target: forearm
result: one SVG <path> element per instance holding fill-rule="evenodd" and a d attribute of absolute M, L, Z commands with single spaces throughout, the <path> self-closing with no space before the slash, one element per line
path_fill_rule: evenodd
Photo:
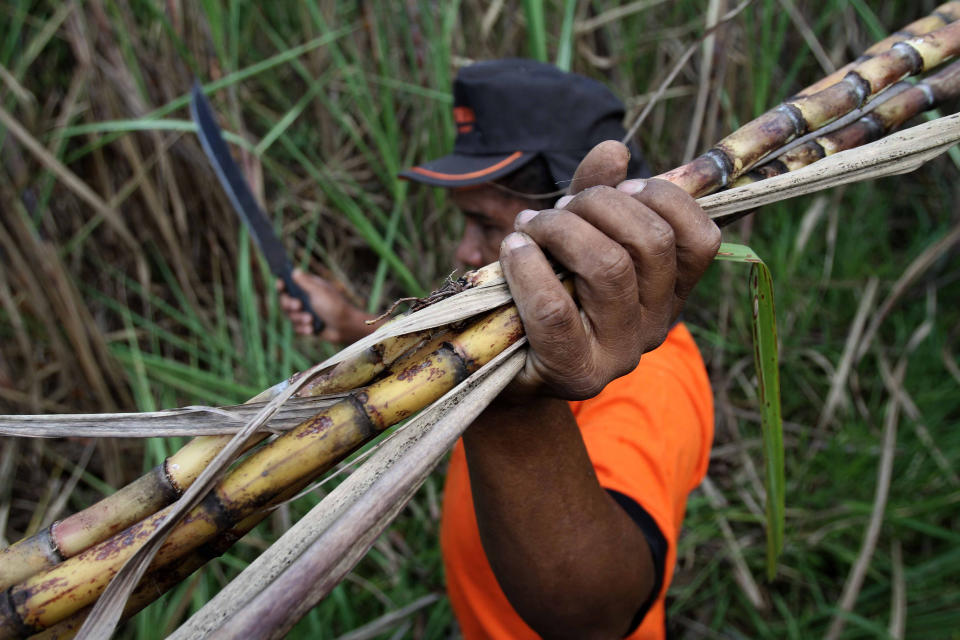
<path fill-rule="evenodd" d="M 537 397 L 521 404 L 494 403 L 468 430 L 464 438 L 477 521 L 485 552 L 503 591 L 520 616 L 543 637 L 620 637 L 626 630 L 635 613 L 650 593 L 654 580 L 650 550 L 639 528 L 599 485 L 575 421 L 565 401 Z"/>

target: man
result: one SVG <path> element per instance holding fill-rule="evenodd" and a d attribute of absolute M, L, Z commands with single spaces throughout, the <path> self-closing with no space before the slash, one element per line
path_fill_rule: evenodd
<path fill-rule="evenodd" d="M 663 595 L 672 573 L 686 497 L 705 475 L 713 429 L 710 389 L 699 353 L 684 325 L 674 323 L 689 292 L 711 262 L 719 245 L 719 232 L 690 197 L 668 182 L 625 179 L 639 164 L 621 143 L 623 105 L 600 83 L 529 60 L 482 62 L 462 69 L 453 88 L 458 135 L 452 154 L 402 172 L 405 178 L 452 189 L 452 197 L 467 219 L 456 257 L 472 268 L 500 259 L 532 347 L 525 368 L 507 390 L 473 423 L 453 452 L 447 478 L 441 538 L 451 601 L 466 638 L 662 638 L 665 630 Z M 369 332 L 362 314 L 319 277 L 296 275 L 327 324 L 323 338 L 348 340 Z M 283 306 L 301 334 L 309 332 L 309 317 L 292 298 L 282 296 Z M 546 255 L 574 274 L 577 305 L 560 284 Z M 569 192 L 550 209 L 548 203 L 558 189 Z"/>

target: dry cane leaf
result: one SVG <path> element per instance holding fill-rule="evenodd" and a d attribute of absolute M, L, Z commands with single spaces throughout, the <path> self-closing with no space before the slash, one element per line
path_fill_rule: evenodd
<path fill-rule="evenodd" d="M 304 588 L 316 578 L 317 586 L 333 587 L 339 578 L 331 575 L 321 580 L 319 574 L 335 570 L 341 577 L 366 550 L 354 540 L 364 513 L 373 520 L 369 538 L 370 544 L 413 493 L 436 463 L 480 412 L 513 377 L 523 364 L 525 339 L 521 339 L 425 410 L 392 438 L 378 446 L 371 458 L 325 498 L 171 636 L 170 640 L 207 637 L 221 626 L 244 630 L 238 637 L 250 637 L 250 632 L 232 618 L 255 602 L 274 608 L 278 604 L 258 597 L 265 587 L 282 590 L 277 579 L 292 580 Z M 322 555 L 328 564 L 337 563 L 336 567 L 315 568 L 318 559 L 314 550 L 310 569 L 299 565 L 297 560 L 312 548 L 326 549 Z M 315 571 L 315 575 L 296 580 L 297 572 Z M 284 600 L 293 605 L 296 597 L 284 596 Z M 311 592 L 312 602 L 317 595 Z"/>

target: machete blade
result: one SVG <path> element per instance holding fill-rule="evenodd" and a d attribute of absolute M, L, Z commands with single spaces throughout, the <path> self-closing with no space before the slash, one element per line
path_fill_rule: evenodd
<path fill-rule="evenodd" d="M 197 127 L 201 145 L 234 209 L 248 229 L 266 260 L 272 273 L 283 280 L 287 293 L 300 300 L 304 309 L 310 312 L 313 318 L 314 334 L 322 331 L 324 324 L 311 307 L 308 294 L 292 279 L 292 264 L 266 215 L 257 202 L 251 190 L 231 155 L 213 111 L 203 92 L 201 85 L 196 81 L 192 87 L 190 107 L 191 115 Z"/>

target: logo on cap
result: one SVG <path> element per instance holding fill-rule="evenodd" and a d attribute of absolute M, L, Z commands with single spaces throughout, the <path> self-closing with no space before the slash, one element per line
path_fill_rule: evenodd
<path fill-rule="evenodd" d="M 453 115 L 459 133 L 468 133 L 473 130 L 476 119 L 474 111 L 469 107 L 461 106 L 453 107 Z"/>

